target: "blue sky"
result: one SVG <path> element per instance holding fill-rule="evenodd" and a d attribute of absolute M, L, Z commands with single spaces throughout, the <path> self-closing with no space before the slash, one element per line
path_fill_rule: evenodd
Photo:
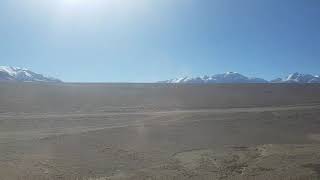
<path fill-rule="evenodd" d="M 320 74 L 320 0 L 164 0 L 0 0 L 0 64 L 21 67 L 25 67 L 37 72 L 57 77 L 66 81 L 79 82 L 150 82 L 188 75 L 194 76 L 234 71 L 250 76 L 256 76 L 270 79 L 283 76 L 296 71 L 303 73 Z"/>

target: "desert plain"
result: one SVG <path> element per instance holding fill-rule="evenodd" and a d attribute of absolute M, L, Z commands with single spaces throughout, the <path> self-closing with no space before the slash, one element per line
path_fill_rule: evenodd
<path fill-rule="evenodd" d="M 86 179 L 90 180 L 115 179 L 244 179 L 320 179 L 320 85 L 314 84 L 230 84 L 202 85 L 180 84 L 107 84 L 66 83 L 56 84 L 28 83 L 4 83 L 0 84 L 0 180 L 47 179 Z"/>

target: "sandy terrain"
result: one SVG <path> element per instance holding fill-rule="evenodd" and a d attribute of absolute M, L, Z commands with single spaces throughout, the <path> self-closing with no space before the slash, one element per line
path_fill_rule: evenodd
<path fill-rule="evenodd" d="M 0 88 L 0 180 L 33 179 L 73 179 L 78 178 L 93 179 L 289 179 L 290 177 L 298 179 L 318 179 L 320 171 L 320 85 L 288 85 L 284 84 L 246 85 L 201 85 L 129 84 L 27 84 L 1 83 Z"/>

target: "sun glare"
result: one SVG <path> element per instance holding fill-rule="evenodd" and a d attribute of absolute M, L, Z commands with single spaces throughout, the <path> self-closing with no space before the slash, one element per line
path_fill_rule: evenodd
<path fill-rule="evenodd" d="M 97 0 L 61 0 L 61 5 L 65 7 L 66 8 L 84 8 L 90 6 L 96 5 L 101 1 Z"/>
<path fill-rule="evenodd" d="M 72 5 L 73 6 L 84 5 L 88 3 L 90 3 L 90 1 L 88 0 L 63 0 L 64 5 Z M 94 2 L 93 0 L 92 2 Z"/>
<path fill-rule="evenodd" d="M 53 1 L 50 1 L 50 3 L 34 3 L 38 6 L 46 6 L 52 13 L 52 17 L 53 27 L 57 27 L 58 30 L 74 27 L 78 24 L 87 28 L 94 27 L 101 24 L 101 22 L 121 22 L 126 23 L 128 19 L 139 18 L 141 13 L 145 12 L 147 5 L 146 0 L 140 0 L 136 1 L 128 0 L 57 0 Z"/>
<path fill-rule="evenodd" d="M 76 15 L 79 16 L 85 16 L 89 14 L 96 14 L 100 12 L 102 7 L 105 11 L 108 6 L 105 6 L 105 3 L 101 0 L 59 0 L 58 14 L 59 14 L 65 17 L 64 18 Z"/>

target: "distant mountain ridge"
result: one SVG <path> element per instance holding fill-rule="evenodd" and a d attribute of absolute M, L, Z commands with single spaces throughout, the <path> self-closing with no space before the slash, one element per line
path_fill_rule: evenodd
<path fill-rule="evenodd" d="M 227 73 L 212 75 L 212 76 L 192 77 L 185 77 L 167 80 L 165 81 L 161 81 L 158 83 L 168 83 L 189 84 L 217 84 L 222 83 L 220 84 L 240 83 L 320 83 L 320 77 L 308 74 L 304 74 L 296 73 L 291 74 L 285 78 L 278 78 L 274 80 L 268 81 L 264 79 L 255 77 L 248 77 L 236 72 L 227 72 Z"/>
<path fill-rule="evenodd" d="M 5 66 L 0 66 L 0 81 L 7 81 L 26 82 L 49 82 L 53 83 L 62 82 L 61 80 L 54 78 L 45 76 L 41 74 L 36 73 L 24 68 L 15 67 Z"/>
<path fill-rule="evenodd" d="M 285 78 L 280 78 L 270 81 L 272 83 L 320 83 L 320 77 L 318 75 L 302 74 L 298 73 L 294 73 L 292 74 L 291 74 Z"/>
<path fill-rule="evenodd" d="M 253 77 L 248 77 L 239 73 L 235 72 L 228 72 L 221 74 L 217 74 L 210 76 L 207 75 L 199 77 L 185 77 L 172 79 L 158 82 L 159 83 L 166 83 L 189 84 L 228 84 L 237 83 L 241 84 L 250 83 L 302 83 L 300 84 L 307 83 L 320 83 L 320 76 L 316 75 L 296 73 L 291 74 L 284 78 L 279 78 L 269 81 L 261 78 Z M 0 66 L 0 81 L 4 81 L 27 82 L 37 82 L 58 83 L 63 81 L 56 78 L 48 77 L 38 73 L 29 70 L 24 68 L 5 66 Z"/>

